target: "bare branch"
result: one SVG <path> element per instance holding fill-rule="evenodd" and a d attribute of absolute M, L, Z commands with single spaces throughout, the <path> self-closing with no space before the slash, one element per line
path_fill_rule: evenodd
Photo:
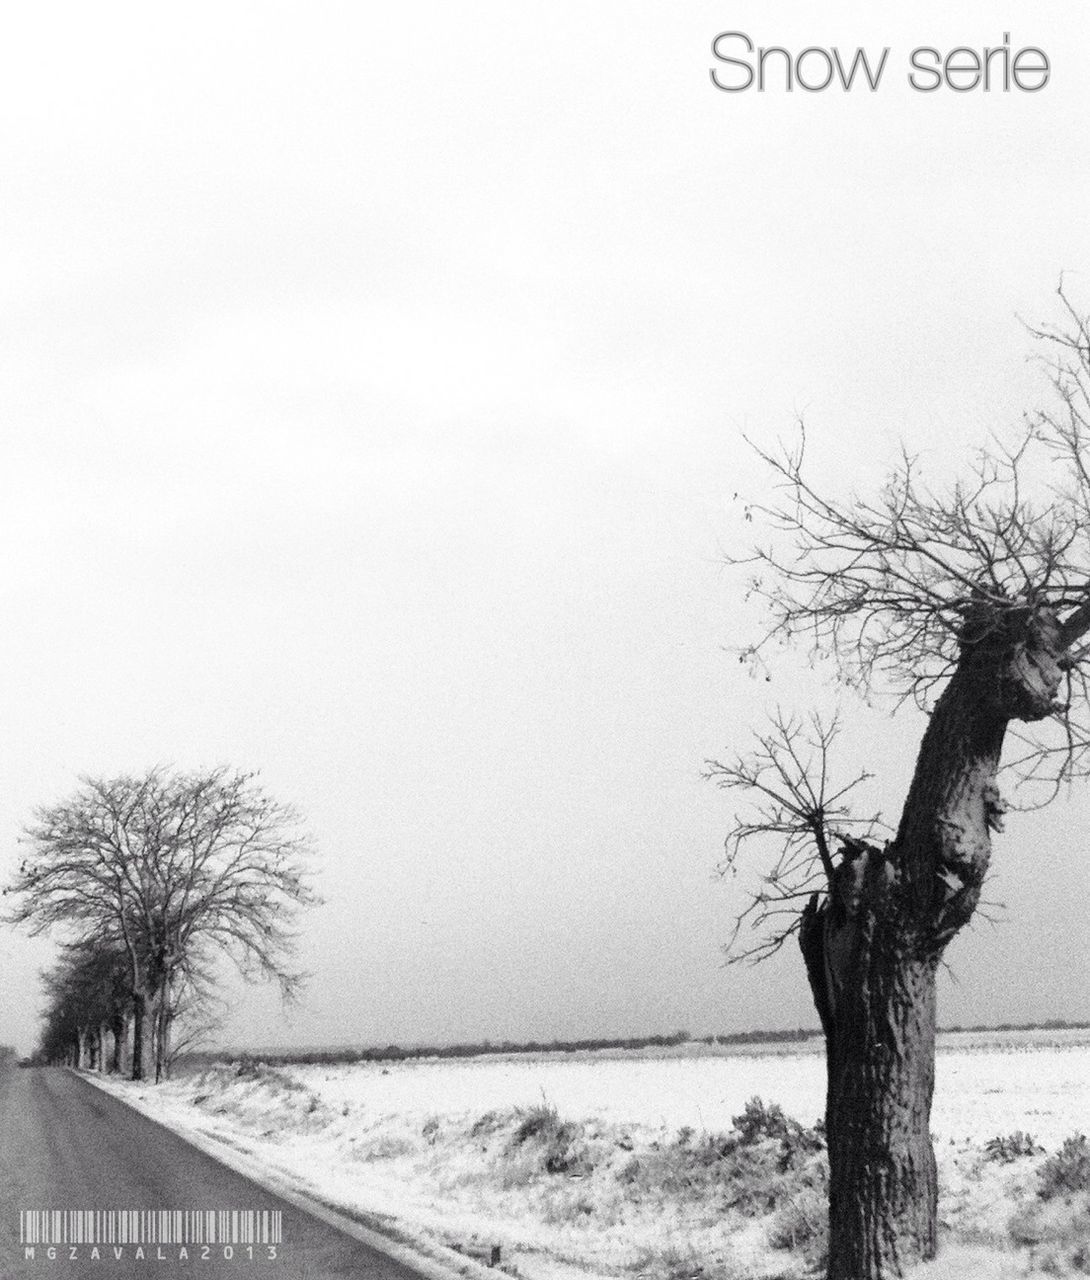
<path fill-rule="evenodd" d="M 816 891 L 827 891 L 833 880 L 837 852 L 833 847 L 868 838 L 883 826 L 879 815 L 855 816 L 846 799 L 872 776 L 864 771 L 842 785 L 831 780 L 830 753 L 841 729 L 838 716 L 826 723 L 816 714 L 804 721 L 777 709 L 766 732 L 754 735 L 756 745 L 727 764 L 708 760 L 705 776 L 723 788 L 742 792 L 749 805 L 737 813 L 725 843 L 725 856 L 719 867 L 720 875 L 734 874 L 751 845 L 772 863 L 737 919 L 735 931 L 727 949 L 730 959 L 762 959 L 775 952 L 798 927 L 798 908 Z M 743 924 L 760 934 L 761 940 L 737 953 L 733 950 Z"/>

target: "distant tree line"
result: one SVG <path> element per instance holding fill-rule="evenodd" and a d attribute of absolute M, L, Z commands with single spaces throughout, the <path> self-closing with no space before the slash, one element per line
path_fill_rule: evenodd
<path fill-rule="evenodd" d="M 628 1038 L 555 1039 L 550 1041 L 484 1041 L 435 1046 L 403 1046 L 392 1044 L 382 1047 L 340 1047 L 305 1049 L 260 1054 L 260 1061 L 270 1065 L 309 1064 L 330 1065 L 360 1062 L 386 1062 L 428 1058 L 451 1059 L 489 1055 L 566 1053 L 596 1051 L 632 1051 L 650 1048 L 674 1048 L 687 1043 L 701 1043 L 709 1045 L 727 1045 L 799 1042 L 818 1035 L 818 1031 L 799 1028 L 788 1030 L 754 1031 L 737 1032 L 694 1038 L 688 1031 Z M 221 1049 L 190 1053 L 187 1057 L 203 1061 L 222 1060 L 253 1060 L 257 1055 L 252 1052 Z"/>
<path fill-rule="evenodd" d="M 392 1062 L 430 1058 L 455 1059 L 504 1054 L 555 1054 L 600 1051 L 636 1051 L 649 1048 L 675 1048 L 687 1043 L 726 1047 L 756 1045 L 799 1044 L 821 1037 L 820 1028 L 801 1028 L 740 1031 L 694 1037 L 684 1030 L 670 1034 L 614 1039 L 602 1038 L 541 1041 L 486 1041 L 439 1045 L 341 1046 L 278 1051 L 260 1051 L 226 1048 L 189 1051 L 181 1055 L 190 1061 L 205 1063 L 228 1061 L 246 1063 L 259 1061 L 269 1066 L 306 1065 L 343 1065 L 355 1063 Z M 1041 1022 L 962 1025 L 956 1024 L 940 1029 L 942 1033 L 965 1033 L 1090 1030 L 1090 1023 L 1052 1019 Z"/>
<path fill-rule="evenodd" d="M 85 780 L 70 799 L 38 811 L 25 833 L 27 853 L 4 893 L 11 903 L 6 919 L 29 926 L 34 935 L 58 929 L 63 937 L 59 961 L 43 978 L 47 1002 L 38 1060 L 157 1081 L 167 1075 L 177 1054 L 206 1028 L 218 964 L 228 957 L 246 978 L 271 977 L 290 998 L 302 977 L 290 967 L 296 939 L 292 929 L 298 908 L 317 901 L 306 872 L 309 846 L 296 811 L 269 798 L 251 774 L 223 769 L 179 774 L 155 768 L 140 776 Z"/>
<path fill-rule="evenodd" d="M 1031 1031 L 1080 1031 L 1090 1029 L 1090 1023 L 1080 1021 L 1072 1022 L 1061 1019 L 1051 1019 L 1040 1022 L 1020 1023 L 976 1024 L 965 1026 L 955 1024 L 939 1029 L 946 1033 L 1024 1032 Z"/>

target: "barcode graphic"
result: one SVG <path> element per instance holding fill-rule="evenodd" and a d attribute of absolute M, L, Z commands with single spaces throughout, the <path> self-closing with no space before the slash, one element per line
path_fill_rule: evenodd
<path fill-rule="evenodd" d="M 282 1210 L 91 1210 L 31 1209 L 20 1211 L 20 1243 L 27 1245 L 184 1245 L 188 1244 L 273 1245 L 282 1243 Z"/>

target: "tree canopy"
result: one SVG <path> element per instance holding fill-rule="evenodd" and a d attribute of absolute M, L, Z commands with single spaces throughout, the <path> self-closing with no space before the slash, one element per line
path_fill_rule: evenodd
<path fill-rule="evenodd" d="M 295 946 L 294 924 L 300 908 L 318 901 L 308 876 L 309 843 L 297 812 L 266 795 L 253 774 L 220 768 L 196 773 L 171 773 L 162 769 L 107 779 L 86 778 L 72 797 L 39 810 L 26 832 L 27 852 L 6 892 L 13 904 L 8 918 L 38 932 L 59 928 L 77 951 L 124 956 L 135 1012 L 138 1059 L 154 1035 L 160 1043 L 160 1069 L 171 1021 L 178 1010 L 208 989 L 209 972 L 220 955 L 229 955 L 246 978 L 264 976 L 278 982 L 285 998 L 294 994 L 303 976 L 292 964 Z M 85 984 L 90 968 L 87 963 L 68 966 L 68 977 Z"/>
<path fill-rule="evenodd" d="M 752 566 L 747 590 L 765 606 L 767 626 L 741 657 L 766 663 L 777 640 L 801 645 L 817 658 L 834 660 L 841 678 L 862 691 L 890 693 L 928 707 L 967 649 L 1013 634 L 1032 617 L 1050 616 L 1057 622 L 1065 685 L 1062 698 L 1022 709 L 1026 721 L 1050 719 L 1062 732 L 1025 762 L 1037 777 L 1068 778 L 1090 766 L 1086 660 L 1090 651 L 1083 641 L 1090 623 L 1090 339 L 1086 323 L 1060 289 L 1067 324 L 1032 329 L 1056 402 L 1026 418 L 1020 431 L 1006 443 L 997 432 L 971 459 L 966 479 L 931 482 L 919 457 L 905 449 L 876 496 L 839 496 L 815 489 L 806 471 L 806 437 L 801 422 L 796 442 L 777 451 L 756 450 L 770 470 L 775 497 L 749 505 L 748 515 L 767 528 L 767 539 L 731 562 Z"/>

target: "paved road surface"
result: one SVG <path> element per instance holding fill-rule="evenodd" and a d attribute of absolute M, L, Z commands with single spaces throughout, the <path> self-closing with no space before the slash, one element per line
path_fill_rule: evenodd
<path fill-rule="evenodd" d="M 225 1280 L 326 1280 L 360 1277 L 370 1280 L 420 1280 L 416 1273 L 306 1214 L 192 1148 L 167 1129 L 128 1108 L 73 1073 L 57 1068 L 25 1068 L 0 1065 L 0 1276 L 5 1280 L 71 1280 L 75 1277 L 128 1280 L 151 1275 L 166 1280 L 188 1277 Z M 235 1246 L 232 1260 L 224 1260 L 222 1246 L 212 1247 L 202 1259 L 200 1246 L 188 1246 L 188 1259 L 181 1256 L 179 1246 L 146 1246 L 144 1259 L 129 1244 L 118 1261 L 111 1246 L 101 1246 L 96 1260 L 88 1245 L 77 1246 L 77 1260 L 70 1260 L 68 1247 L 58 1247 L 52 1260 L 40 1244 L 29 1260 L 19 1239 L 21 1209 L 249 1209 L 282 1210 L 283 1241 L 270 1261 L 267 1247 L 254 1244 L 252 1260 L 244 1247 Z"/>

